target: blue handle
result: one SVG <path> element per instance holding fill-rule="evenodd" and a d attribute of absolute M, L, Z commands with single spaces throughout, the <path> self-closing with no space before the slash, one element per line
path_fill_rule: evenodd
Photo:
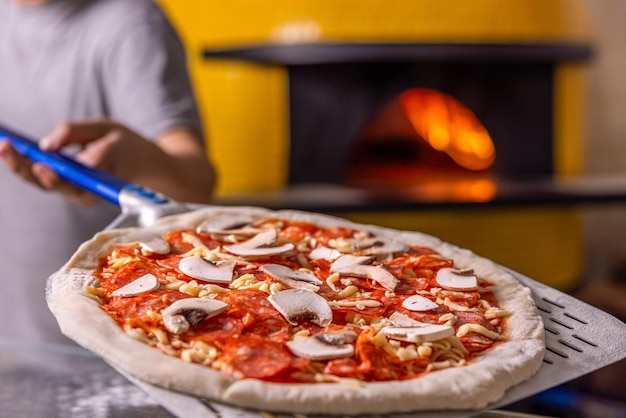
<path fill-rule="evenodd" d="M 91 192 L 119 206 L 120 205 L 119 198 L 121 190 L 126 188 L 135 189 L 141 189 L 140 186 L 133 185 L 110 174 L 84 165 L 56 151 L 51 152 L 47 152 L 40 150 L 37 143 L 0 126 L 0 138 L 7 138 L 14 148 L 21 154 L 35 162 L 40 162 L 49 166 L 61 177 L 67 181 L 75 185 Z"/>

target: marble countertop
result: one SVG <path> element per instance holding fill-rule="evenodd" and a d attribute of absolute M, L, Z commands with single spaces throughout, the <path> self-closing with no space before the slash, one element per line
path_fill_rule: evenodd
<path fill-rule="evenodd" d="M 152 398 L 107 364 L 98 357 L 79 347 L 31 342 L 0 337 L 0 415 L 15 418 L 60 418 L 87 417 L 91 418 L 126 417 L 140 417 L 169 418 L 174 417 Z"/>

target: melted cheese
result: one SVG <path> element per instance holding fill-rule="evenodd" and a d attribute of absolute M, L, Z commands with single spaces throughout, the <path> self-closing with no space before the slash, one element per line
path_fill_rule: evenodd
<path fill-rule="evenodd" d="M 478 324 L 463 324 L 458 330 L 456 334 L 457 337 L 460 338 L 466 335 L 471 332 L 474 332 L 482 335 L 488 338 L 495 340 L 499 338 L 499 334 L 495 332 L 489 330 L 483 326 Z"/>

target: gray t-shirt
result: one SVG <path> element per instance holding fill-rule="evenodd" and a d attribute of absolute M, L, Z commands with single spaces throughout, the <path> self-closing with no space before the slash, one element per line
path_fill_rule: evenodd
<path fill-rule="evenodd" d="M 171 127 L 186 126 L 202 131 L 186 68 L 185 52 L 176 34 L 159 8 L 151 0 L 57 0 L 42 6 L 18 6 L 10 0 L 0 0 L 0 125 L 38 140 L 62 121 L 106 117 L 117 120 L 151 140 Z M 68 260 L 81 243 L 106 226 L 119 213 L 119 209 L 105 202 L 87 210 L 77 208 L 55 193 L 44 192 L 18 178 L 0 163 L 0 335 L 52 341 L 65 341 L 46 305 L 44 294 L 46 278 Z"/>

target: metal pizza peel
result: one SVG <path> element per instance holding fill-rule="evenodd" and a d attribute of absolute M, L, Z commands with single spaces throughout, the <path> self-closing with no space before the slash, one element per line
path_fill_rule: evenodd
<path fill-rule="evenodd" d="M 530 379 L 509 389 L 501 400 L 489 406 L 489 410 L 497 409 L 577 378 L 626 358 L 626 324 L 611 315 L 566 294 L 506 268 L 501 267 L 530 289 L 544 323 L 547 350 L 539 371 Z M 136 226 L 147 227 L 163 216 L 184 212 L 206 206 L 186 205 L 172 200 L 158 193 L 134 184 L 130 184 L 112 175 L 83 165 L 59 152 L 45 152 L 40 150 L 37 143 L 0 126 L 0 137 L 7 137 L 17 151 L 34 161 L 42 162 L 52 167 L 62 178 L 119 206 L 122 212 L 106 229 Z M 257 411 L 244 409 L 183 394 L 152 385 L 134 378 L 124 371 L 117 370 L 152 397 L 175 416 L 182 418 L 250 418 L 266 418 L 272 411 Z M 388 415 L 394 418 L 426 417 L 441 418 L 484 417 L 487 411 L 442 411 L 412 412 Z M 282 417 L 295 416 L 287 414 L 274 414 Z"/>

